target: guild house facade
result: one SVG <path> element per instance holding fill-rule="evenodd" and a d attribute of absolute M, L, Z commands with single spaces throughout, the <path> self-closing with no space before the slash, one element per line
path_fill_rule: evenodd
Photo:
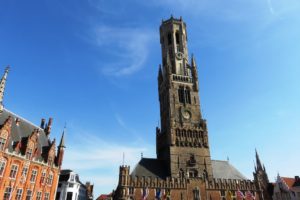
<path fill-rule="evenodd" d="M 256 158 L 257 166 L 254 173 L 255 179 L 254 181 L 247 180 L 240 172 L 227 161 L 217 160 L 212 160 L 210 155 L 209 136 L 206 121 L 202 116 L 200 106 L 198 76 L 197 65 L 194 57 L 192 56 L 190 61 L 188 54 L 186 24 L 180 19 L 171 18 L 163 22 L 160 27 L 160 39 L 162 54 L 162 66 L 159 66 L 158 75 L 158 86 L 160 109 L 161 127 L 156 127 L 156 148 L 157 158 L 142 158 L 133 170 L 131 171 L 129 166 L 120 166 L 118 186 L 112 195 L 114 200 L 141 199 L 148 199 L 203 200 L 207 199 L 211 200 L 228 199 L 269 199 L 269 196 L 264 197 L 264 193 L 269 184 L 265 170 L 261 163 L 257 153 Z"/>
<path fill-rule="evenodd" d="M 64 136 L 63 134 L 57 148 L 55 140 L 50 140 L 50 135 L 52 123 L 52 119 L 50 118 L 47 124 L 43 118 L 39 127 L 15 114 L 3 107 L 3 97 L 8 70 L 7 68 L 4 75 L 1 80 L 0 85 L 0 200 L 54 200 L 55 198 L 59 175 L 64 153 Z"/>

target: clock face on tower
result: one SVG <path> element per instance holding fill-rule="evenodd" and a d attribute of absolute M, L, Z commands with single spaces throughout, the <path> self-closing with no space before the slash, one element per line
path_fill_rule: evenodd
<path fill-rule="evenodd" d="M 183 58 L 183 54 L 181 52 L 177 52 L 176 54 L 176 58 L 179 60 L 182 60 Z"/>
<path fill-rule="evenodd" d="M 185 109 L 182 110 L 182 115 L 184 119 L 190 119 L 191 117 L 191 112 L 189 110 Z"/>

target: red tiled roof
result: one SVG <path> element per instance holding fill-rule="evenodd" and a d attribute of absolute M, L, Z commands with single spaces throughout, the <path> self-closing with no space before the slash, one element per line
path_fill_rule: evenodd
<path fill-rule="evenodd" d="M 108 198 L 109 197 L 111 197 L 111 194 L 102 194 L 96 199 L 99 200 L 104 200 Z"/>
<path fill-rule="evenodd" d="M 286 183 L 289 188 L 291 188 L 293 185 L 295 181 L 295 178 L 283 177 L 280 178 Z"/>

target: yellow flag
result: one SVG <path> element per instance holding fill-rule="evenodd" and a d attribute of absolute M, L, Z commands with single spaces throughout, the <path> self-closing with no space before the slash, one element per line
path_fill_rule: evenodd
<path fill-rule="evenodd" d="M 227 192 L 226 196 L 226 200 L 231 200 L 232 199 L 232 195 L 231 191 L 227 190 L 226 194 Z"/>

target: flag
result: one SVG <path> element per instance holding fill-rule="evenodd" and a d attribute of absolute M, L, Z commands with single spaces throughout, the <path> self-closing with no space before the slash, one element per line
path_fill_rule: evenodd
<path fill-rule="evenodd" d="M 160 200 L 162 196 L 162 192 L 160 188 L 157 188 L 155 194 L 155 199 Z"/>
<path fill-rule="evenodd" d="M 239 189 L 237 192 L 237 199 L 239 200 L 243 200 L 245 197 L 243 193 L 243 191 L 242 193 Z"/>
<path fill-rule="evenodd" d="M 170 198 L 170 190 L 165 190 L 164 189 L 163 193 L 162 197 L 163 195 L 163 200 L 166 200 L 169 196 Z"/>
<path fill-rule="evenodd" d="M 226 200 L 231 200 L 232 199 L 232 195 L 231 191 L 227 190 L 226 195 Z"/>
<path fill-rule="evenodd" d="M 249 191 L 247 191 L 246 194 L 246 200 L 251 200 L 255 199 L 255 198 L 251 192 Z"/>
<path fill-rule="evenodd" d="M 143 188 L 142 191 L 142 200 L 146 200 L 149 193 L 149 189 L 147 188 Z"/>

